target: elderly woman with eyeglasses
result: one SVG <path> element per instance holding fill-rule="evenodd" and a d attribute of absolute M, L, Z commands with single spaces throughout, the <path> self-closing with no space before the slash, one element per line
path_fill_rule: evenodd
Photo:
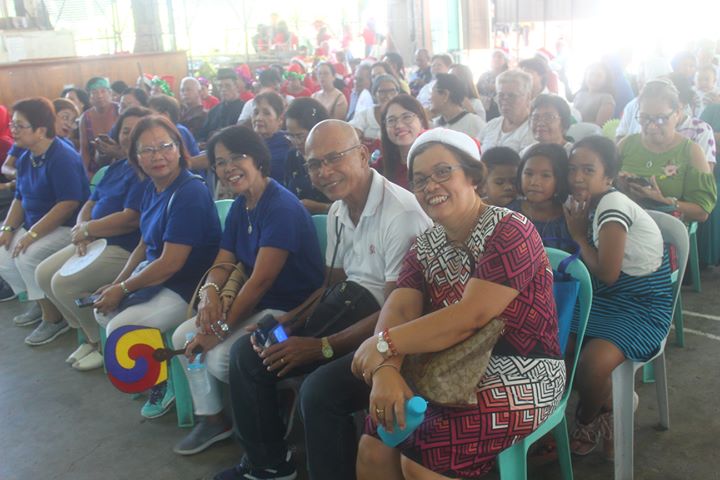
<path fill-rule="evenodd" d="M 501 116 L 493 119 L 487 123 L 480 139 L 483 151 L 496 146 L 506 146 L 518 152 L 535 142 L 529 124 L 529 119 L 533 81 L 529 74 L 519 70 L 509 70 L 500 74 L 496 80 L 496 98 Z"/>
<path fill-rule="evenodd" d="M 165 116 L 148 116 L 141 119 L 132 130 L 127 160 L 144 177 L 149 178 L 140 207 L 140 239 L 121 271 L 110 285 L 99 288 L 95 293 L 100 296 L 94 302 L 96 320 L 105 327 L 108 335 L 120 327 L 134 325 L 156 328 L 164 332 L 173 329 L 185 320 L 187 308 L 196 285 L 217 254 L 221 233 L 219 220 L 211 194 L 201 177 L 192 174 L 188 169 L 188 155 L 180 133 Z M 152 388 L 148 399 L 140 414 L 146 418 L 155 418 L 167 413 L 174 400 L 174 391 L 166 381 Z"/>
<path fill-rule="evenodd" d="M 562 146 L 569 155 L 573 145 L 565 136 L 572 120 L 571 111 L 566 101 L 562 98 L 556 95 L 550 94 L 541 94 L 536 97 L 531 106 L 530 119 L 530 125 L 532 134 L 537 143 L 532 144 L 556 144 Z M 527 147 L 520 152 L 520 156 L 524 155 L 532 145 Z"/>
<path fill-rule="evenodd" d="M 203 287 L 197 316 L 183 323 L 172 336 L 175 349 L 184 347 L 187 333 L 195 334 L 185 349 L 187 357 L 193 358 L 195 349 L 199 347 L 204 353 L 203 359 L 210 373 L 210 389 L 206 392 L 197 391 L 191 383 L 191 391 L 199 420 L 193 431 L 177 444 L 175 452 L 182 455 L 194 454 L 231 435 L 233 425 L 223 413 L 221 382 L 228 383 L 230 347 L 246 333 L 245 326 L 254 325 L 266 315 L 279 316 L 297 307 L 322 285 L 324 273 L 323 262 L 312 219 L 297 197 L 269 176 L 271 169 L 271 157 L 264 140 L 253 131 L 241 126 L 232 126 L 224 129 L 211 138 L 208 145 L 208 157 L 218 177 L 223 178 L 237 196 L 229 212 L 219 251 L 214 263 L 241 263 L 249 277 L 231 303 L 225 303 L 218 295 L 233 269 L 222 267 L 211 270 Z"/>
<path fill-rule="evenodd" d="M 678 91 L 671 82 L 655 82 L 646 83 L 638 99 L 639 109 L 637 119 L 642 129 L 641 133 L 624 138 L 619 145 L 622 166 L 617 185 L 632 198 L 646 208 L 665 210 L 676 214 L 686 221 L 705 221 L 714 208 L 717 197 L 717 187 L 706 157 L 700 147 L 677 131 L 677 125 L 682 117 Z"/>
<path fill-rule="evenodd" d="M 555 409 L 565 388 L 565 368 L 557 341 L 557 318 L 552 291 L 552 272 L 538 232 L 520 213 L 485 204 L 478 193 L 486 175 L 476 143 L 464 133 L 439 128 L 422 133 L 408 154 L 408 169 L 416 199 L 435 224 L 417 238 L 403 260 L 397 286 L 383 305 L 374 334 L 357 349 L 352 366 L 354 374 L 370 385 L 369 418 L 358 448 L 357 479 L 375 479 L 382 470 L 384 479 L 478 478 L 488 472 L 500 452 L 537 428 Z M 393 423 L 405 427 L 404 402 L 414 394 L 400 370 L 408 355 L 440 352 L 466 340 L 496 317 L 506 318 L 505 331 L 495 345 L 486 371 L 466 380 L 475 393 L 463 405 L 447 406 L 430 401 L 422 424 L 394 449 L 379 440 L 375 427 L 395 428 Z M 382 348 L 381 340 L 390 347 Z"/>

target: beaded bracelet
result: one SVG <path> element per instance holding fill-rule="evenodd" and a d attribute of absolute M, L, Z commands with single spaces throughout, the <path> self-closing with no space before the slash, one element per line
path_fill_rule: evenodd
<path fill-rule="evenodd" d="M 393 342 L 389 334 L 389 329 L 386 328 L 382 333 L 384 339 L 387 343 L 390 351 L 390 353 L 389 357 L 397 356 L 398 352 L 395 347 Z"/>
<path fill-rule="evenodd" d="M 131 293 L 129 289 L 127 287 L 125 281 L 123 281 L 118 284 L 125 295 L 129 295 Z"/>
<path fill-rule="evenodd" d="M 218 285 L 212 282 L 206 282 L 200 289 L 200 293 L 204 292 L 207 289 L 211 287 L 215 289 L 218 294 L 220 293 L 220 289 Z"/>

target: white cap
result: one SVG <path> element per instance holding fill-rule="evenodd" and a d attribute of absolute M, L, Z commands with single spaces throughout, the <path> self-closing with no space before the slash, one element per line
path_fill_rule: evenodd
<path fill-rule="evenodd" d="M 480 162 L 480 153 L 478 143 L 472 138 L 464 133 L 449 129 L 443 128 L 436 128 L 426 131 L 419 135 L 411 147 L 408 154 L 407 161 L 408 170 L 416 151 L 424 144 L 432 142 L 451 146 L 456 148 L 467 154 L 476 161 Z"/>

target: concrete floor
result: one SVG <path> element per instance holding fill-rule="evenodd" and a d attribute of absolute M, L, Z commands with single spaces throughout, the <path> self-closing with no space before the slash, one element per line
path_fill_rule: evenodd
<path fill-rule="evenodd" d="M 11 318 L 26 308 L 15 301 L 0 305 L 0 480 L 51 479 L 55 480 L 116 479 L 206 479 L 238 460 L 242 450 L 230 439 L 198 455 L 183 457 L 173 454 L 172 447 L 188 431 L 177 428 L 174 412 L 159 419 L 145 420 L 138 414 L 144 399 L 134 399 L 115 390 L 104 376 L 103 371 L 77 372 L 63 362 L 76 345 L 75 333 L 66 334 L 49 345 L 31 348 L 22 342 L 31 329 L 12 326 Z M 654 385 L 637 384 L 640 403 L 636 417 L 635 478 L 639 480 L 720 480 L 720 406 L 720 317 L 708 318 L 686 313 L 686 348 L 676 348 L 672 332 L 667 352 L 671 417 L 671 430 L 659 431 Z M 703 294 L 684 291 L 685 311 L 711 316 L 720 312 L 720 271 L 707 270 L 703 275 Z M 608 480 L 613 478 L 612 463 L 604 459 L 600 452 L 584 458 L 573 458 L 575 479 Z M 560 479 L 558 465 L 531 468 L 530 478 L 542 480 Z M 296 428 L 292 440 L 302 460 L 302 449 L 300 428 Z M 302 471 L 300 478 L 308 478 Z"/>

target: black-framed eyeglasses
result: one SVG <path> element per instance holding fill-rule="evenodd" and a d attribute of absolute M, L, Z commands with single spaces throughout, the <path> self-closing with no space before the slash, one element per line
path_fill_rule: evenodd
<path fill-rule="evenodd" d="M 350 152 L 355 149 L 362 147 L 362 144 L 357 144 L 343 151 L 331 153 L 321 158 L 312 158 L 307 160 L 304 165 L 307 171 L 310 175 L 316 175 L 319 173 L 322 166 L 331 167 L 337 164 Z"/>
<path fill-rule="evenodd" d="M 425 190 L 430 180 L 432 180 L 438 184 L 448 181 L 452 175 L 452 172 L 463 168 L 459 165 L 452 166 L 450 165 L 442 165 L 434 168 L 431 174 L 427 176 L 417 174 L 413 176 L 413 178 L 409 185 L 411 190 L 415 192 L 421 192 Z"/>
<path fill-rule="evenodd" d="M 173 142 L 169 142 L 158 145 L 157 147 L 148 146 L 138 150 L 138 156 L 146 160 L 153 158 L 157 153 L 164 155 L 172 151 L 176 148 L 176 144 Z"/>
<path fill-rule="evenodd" d="M 306 140 L 307 137 L 309 132 L 305 132 L 297 133 L 293 134 L 288 132 L 285 132 L 284 137 L 289 141 L 293 143 L 300 143 Z"/>
<path fill-rule="evenodd" d="M 672 116 L 675 112 L 673 111 L 668 114 L 662 115 L 650 115 L 639 113 L 636 115 L 636 119 L 642 127 L 646 127 L 653 124 L 659 127 L 666 125 L 669 121 Z"/>
<path fill-rule="evenodd" d="M 221 158 L 216 158 L 214 164 L 214 169 L 222 169 L 226 168 L 231 165 L 238 166 L 243 159 L 250 158 L 247 154 L 240 154 L 236 155 L 232 155 L 229 159 Z"/>
<path fill-rule="evenodd" d="M 28 129 L 33 127 L 30 125 L 25 125 L 13 122 L 8 123 L 8 128 L 11 130 L 15 130 Z"/>

